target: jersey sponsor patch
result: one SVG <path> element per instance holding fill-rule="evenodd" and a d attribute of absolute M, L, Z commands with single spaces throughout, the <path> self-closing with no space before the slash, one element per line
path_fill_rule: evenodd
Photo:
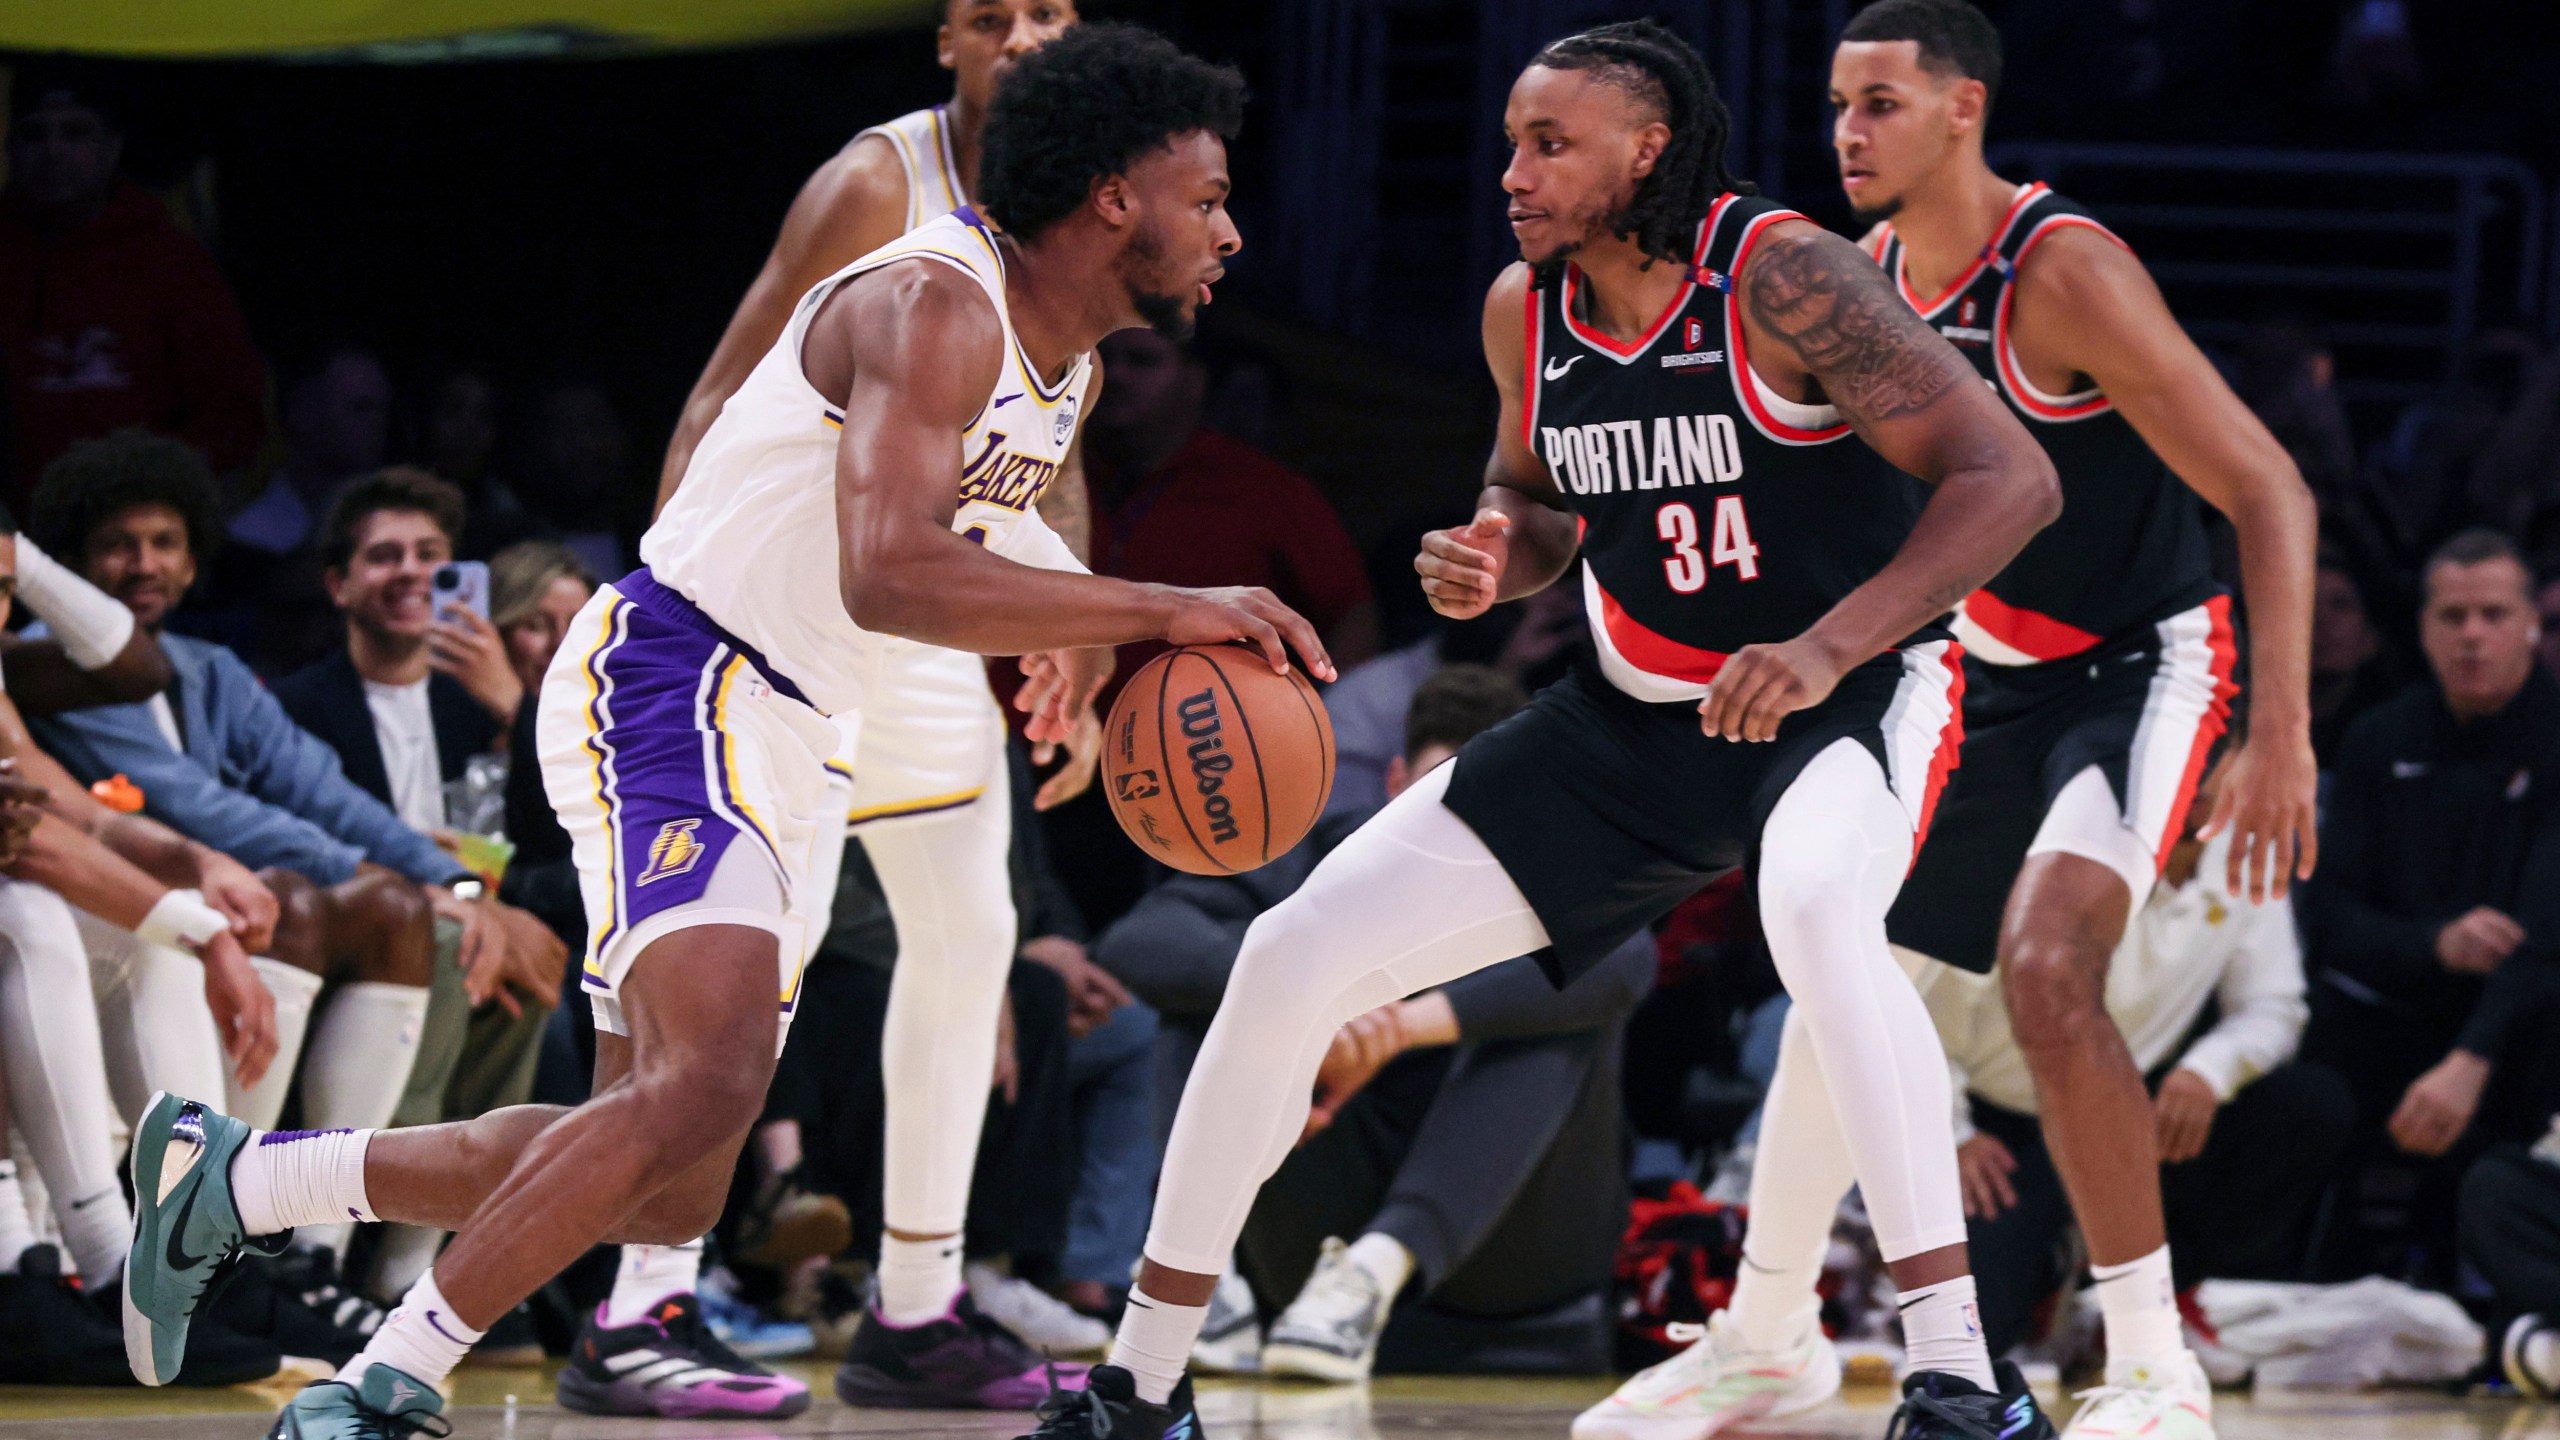
<path fill-rule="evenodd" d="M 1667 369 L 1686 369 L 1721 364 L 1726 356 L 1722 349 L 1666 354 L 1660 357 L 1660 367 Z"/>

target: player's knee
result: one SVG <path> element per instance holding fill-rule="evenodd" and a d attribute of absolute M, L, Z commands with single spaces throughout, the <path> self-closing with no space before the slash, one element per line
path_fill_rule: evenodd
<path fill-rule="evenodd" d="M 2016 1038 L 2032 1061 L 2041 1055 L 2059 1055 L 2079 1048 L 2091 1026 L 2112 1026 L 2102 1004 L 2107 954 L 2068 939 L 2028 938 L 2007 947 L 2001 957 L 2004 993 Z"/>
<path fill-rule="evenodd" d="M 421 986 L 432 983 L 434 911 L 422 888 L 404 877 L 383 873 L 368 873 L 338 887 L 337 900 L 362 943 L 354 947 L 351 978 L 382 983 Z"/>
<path fill-rule="evenodd" d="M 258 875 L 276 902 L 279 911 L 266 957 L 314 973 L 326 973 L 327 957 L 323 899 L 319 888 L 305 876 L 290 870 L 271 868 Z"/>
<path fill-rule="evenodd" d="M 672 1162 L 689 1163 L 708 1149 L 747 1129 L 762 1111 L 774 1067 L 768 1063 L 656 1065 L 642 1064 L 634 1075 L 635 1097 L 646 1112 L 641 1123 L 661 1153 Z"/>
<path fill-rule="evenodd" d="M 1853 898 L 1835 876 L 1825 877 L 1795 868 L 1763 870 L 1757 890 L 1762 927 L 1774 962 L 1793 995 L 1808 992 L 1806 968 L 1828 957 L 1856 954 L 1858 943 L 1844 928 L 1858 923 Z"/>

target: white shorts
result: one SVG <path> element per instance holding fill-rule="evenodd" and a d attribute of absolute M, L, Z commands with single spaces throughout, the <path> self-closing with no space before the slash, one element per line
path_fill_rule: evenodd
<path fill-rule="evenodd" d="M 547 792 L 571 839 L 587 913 L 589 940 L 580 975 L 601 1032 L 628 1035 L 619 993 L 635 957 L 662 936 L 703 924 L 743 925 L 771 932 L 778 940 L 777 995 L 785 1031 L 796 1002 L 808 926 L 802 900 L 813 841 L 828 805 L 827 761 L 839 737 L 824 717 L 790 694 L 758 658 L 671 592 L 651 585 L 635 600 L 609 584 L 574 619 L 542 687 L 536 744 Z"/>

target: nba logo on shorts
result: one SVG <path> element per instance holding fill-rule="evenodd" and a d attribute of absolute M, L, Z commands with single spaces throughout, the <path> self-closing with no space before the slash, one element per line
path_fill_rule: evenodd
<path fill-rule="evenodd" d="M 666 822 L 649 847 L 647 866 L 635 882 L 635 886 L 644 886 L 659 880 L 688 873 L 695 866 L 706 847 L 694 839 L 694 832 L 701 822 L 698 818 Z"/>
<path fill-rule="evenodd" d="M 1684 333 L 1684 349 L 1695 352 L 1702 346 L 1704 337 L 1703 320 L 1694 316 L 1686 319 Z"/>
<path fill-rule="evenodd" d="M 1078 402 L 1076 397 L 1070 396 L 1060 406 L 1054 422 L 1054 442 L 1061 445 L 1066 444 L 1073 432 L 1077 420 Z"/>

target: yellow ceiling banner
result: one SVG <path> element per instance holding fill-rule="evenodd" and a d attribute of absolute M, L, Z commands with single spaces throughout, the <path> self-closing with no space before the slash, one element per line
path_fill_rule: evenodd
<path fill-rule="evenodd" d="M 31 0 L 0 4 L 0 48 L 166 59 L 243 57 L 419 63 L 715 47 L 799 39 L 928 22 L 936 16 L 938 0 Z"/>

